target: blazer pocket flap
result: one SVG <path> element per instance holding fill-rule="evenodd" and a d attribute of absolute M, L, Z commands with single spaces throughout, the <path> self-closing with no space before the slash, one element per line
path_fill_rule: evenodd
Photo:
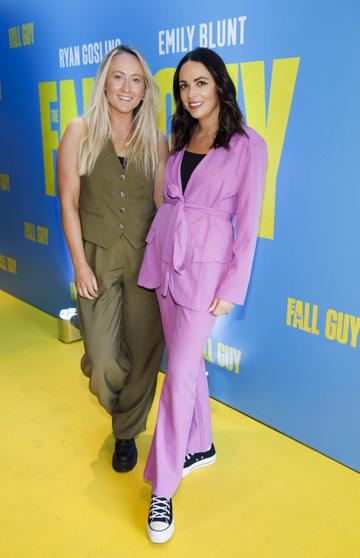
<path fill-rule="evenodd" d="M 211 262 L 228 263 L 232 261 L 233 257 L 232 247 L 216 246 L 208 244 L 210 245 L 195 246 L 192 259 L 193 262 Z"/>

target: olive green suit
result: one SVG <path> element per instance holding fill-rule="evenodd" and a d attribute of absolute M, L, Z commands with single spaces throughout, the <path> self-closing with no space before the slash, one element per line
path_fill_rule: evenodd
<path fill-rule="evenodd" d="M 98 296 L 94 301 L 78 296 L 78 310 L 85 351 L 81 364 L 84 374 L 89 377 L 90 390 L 98 397 L 100 404 L 112 415 L 115 438 L 132 438 L 145 429 L 147 416 L 155 393 L 157 373 L 159 369 L 163 350 L 163 340 L 159 310 L 155 294 L 137 285 L 138 272 L 143 258 L 146 235 L 156 211 L 153 200 L 154 182 L 145 178 L 132 163 L 123 170 L 110 139 L 104 147 L 90 175 L 82 176 L 79 209 L 86 258 L 97 279 L 98 285 Z"/>

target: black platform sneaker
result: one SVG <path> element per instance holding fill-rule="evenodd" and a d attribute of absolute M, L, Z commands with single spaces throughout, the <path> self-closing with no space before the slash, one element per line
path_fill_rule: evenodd
<path fill-rule="evenodd" d="M 186 455 L 183 470 L 182 477 L 186 477 L 189 474 L 196 469 L 200 468 L 205 467 L 212 464 L 216 462 L 216 453 L 215 448 L 213 443 L 209 450 L 205 452 L 192 453 Z"/>
<path fill-rule="evenodd" d="M 137 449 L 135 444 L 135 440 L 133 439 L 116 439 L 114 452 L 112 460 L 112 464 L 113 468 L 116 472 L 127 472 L 133 469 L 137 462 Z"/>
<path fill-rule="evenodd" d="M 152 543 L 164 543 L 170 539 L 174 532 L 174 522 L 172 510 L 172 500 L 164 497 L 159 497 L 152 493 L 147 526 L 147 534 Z"/>

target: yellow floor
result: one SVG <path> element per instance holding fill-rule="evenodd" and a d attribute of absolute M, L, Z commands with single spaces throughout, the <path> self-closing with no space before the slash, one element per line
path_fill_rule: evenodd
<path fill-rule="evenodd" d="M 150 487 L 142 481 L 142 472 L 154 425 L 156 401 L 149 421 L 148 432 L 138 439 L 139 463 L 129 474 L 115 474 L 110 466 L 113 444 L 109 418 L 88 392 L 86 379 L 80 373 L 78 363 L 83 350 L 80 342 L 67 346 L 57 340 L 55 319 L 0 291 L 0 418 L 2 458 L 0 464 L 1 491 L 0 556 L 6 558 L 139 558 L 151 556 L 189 557 L 292 558 L 358 558 L 360 554 L 360 482 L 358 474 L 216 402 L 212 402 L 213 424 L 218 457 L 217 465 L 193 473 L 183 481 L 174 501 L 176 529 L 173 539 L 168 544 L 155 546 L 148 542 L 145 532 Z"/>

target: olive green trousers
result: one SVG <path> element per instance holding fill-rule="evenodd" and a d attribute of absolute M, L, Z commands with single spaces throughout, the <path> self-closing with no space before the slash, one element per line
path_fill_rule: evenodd
<path fill-rule="evenodd" d="M 145 248 L 134 250 L 125 237 L 121 235 L 107 250 L 84 240 L 84 245 L 86 258 L 97 279 L 98 285 L 98 298 L 91 300 L 78 296 L 78 310 L 80 327 L 84 342 L 85 353 L 81 362 L 82 371 L 89 379 L 90 391 L 96 395 L 101 405 L 112 415 L 113 431 L 116 438 L 132 438 L 145 430 L 147 417 L 155 394 L 157 378 L 164 346 L 160 314 L 155 293 L 137 285 L 137 279 Z"/>

